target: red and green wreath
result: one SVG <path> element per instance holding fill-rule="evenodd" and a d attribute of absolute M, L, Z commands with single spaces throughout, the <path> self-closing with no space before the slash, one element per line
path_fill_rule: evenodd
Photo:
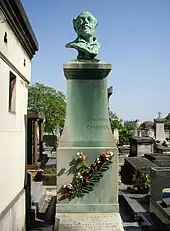
<path fill-rule="evenodd" d="M 61 191 L 61 196 L 60 200 L 68 199 L 70 200 L 76 197 L 82 197 L 87 193 L 88 193 L 93 190 L 93 186 L 103 177 L 103 172 L 107 171 L 109 168 L 109 166 L 112 162 L 113 153 L 111 152 L 102 153 L 90 166 L 88 166 L 86 161 L 86 157 L 83 152 L 78 152 L 75 159 L 76 163 L 76 166 L 74 170 L 74 174 L 72 182 L 62 186 Z"/>

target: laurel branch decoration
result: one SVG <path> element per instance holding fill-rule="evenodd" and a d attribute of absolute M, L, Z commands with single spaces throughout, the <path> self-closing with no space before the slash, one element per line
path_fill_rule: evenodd
<path fill-rule="evenodd" d="M 74 174 L 72 182 L 62 186 L 61 191 L 60 189 L 61 194 L 61 198 L 58 200 L 62 200 L 67 199 L 71 200 L 76 197 L 82 197 L 86 194 L 93 190 L 94 185 L 103 177 L 103 173 L 109 169 L 109 166 L 112 162 L 113 153 L 111 152 L 103 153 L 89 166 L 88 167 L 86 160 L 86 156 L 82 153 L 84 152 L 78 152 L 76 156 L 73 161 L 74 162 L 74 166 L 72 167 L 74 171 Z"/>

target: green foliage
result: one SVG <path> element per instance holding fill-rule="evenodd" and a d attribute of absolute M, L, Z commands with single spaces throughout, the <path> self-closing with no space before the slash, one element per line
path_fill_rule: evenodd
<path fill-rule="evenodd" d="M 129 128 L 123 127 L 119 130 L 119 144 L 120 146 L 124 145 L 128 145 L 129 144 L 129 140 L 132 136 L 128 129 Z"/>
<path fill-rule="evenodd" d="M 54 168 L 46 168 L 44 171 L 44 175 L 51 176 L 56 176 L 56 169 Z"/>
<path fill-rule="evenodd" d="M 117 128 L 119 129 L 119 145 L 127 145 L 129 144 L 129 140 L 132 136 L 134 131 L 136 128 L 136 121 L 132 120 L 133 121 L 126 121 L 125 123 L 125 127 L 123 124 L 123 120 L 119 118 L 118 117 L 116 114 L 111 111 L 109 111 L 109 115 L 110 121 L 112 132 L 114 132 L 114 129 Z"/>
<path fill-rule="evenodd" d="M 145 184 L 149 186 L 150 186 L 151 181 L 150 174 L 146 174 L 146 180 Z"/>
<path fill-rule="evenodd" d="M 68 198 L 70 200 L 71 200 L 76 197 L 82 197 L 87 193 L 88 193 L 93 190 L 95 184 L 103 177 L 103 173 L 109 169 L 109 166 L 112 162 L 113 153 L 112 152 L 108 153 L 102 153 L 89 167 L 86 161 L 86 156 L 81 152 L 76 154 L 77 157 L 72 160 L 69 165 L 70 165 L 72 170 L 68 172 L 68 176 L 71 172 L 73 173 L 73 177 L 72 182 L 67 184 L 68 185 L 63 185 L 59 191 L 61 192 L 61 197 L 58 199 L 61 200 Z M 72 167 L 74 167 L 74 171 L 73 169 Z"/>
<path fill-rule="evenodd" d="M 38 113 L 44 116 L 45 118 L 45 132 L 52 133 L 53 135 L 55 128 L 56 130 L 56 128 L 58 124 L 60 128 L 63 128 L 65 119 L 66 107 L 66 101 L 65 96 L 62 92 L 58 91 L 57 91 L 53 88 L 40 83 L 36 83 L 33 85 L 29 86 L 28 91 L 28 112 L 34 113 Z"/>
<path fill-rule="evenodd" d="M 110 123 L 112 131 L 113 132 L 115 128 L 118 128 L 119 129 L 123 127 L 123 123 L 122 119 L 119 119 L 117 115 L 115 114 L 117 113 L 113 113 L 113 112 L 109 110 L 109 115 Z"/>
<path fill-rule="evenodd" d="M 100 181 L 100 180 L 103 176 L 103 172 L 107 171 L 109 169 L 109 165 L 113 162 L 110 159 L 108 160 L 101 165 L 100 169 L 96 170 L 92 175 L 90 179 L 90 183 L 88 184 L 81 183 L 83 184 L 78 183 L 74 189 L 74 190 L 70 198 L 70 200 L 76 197 L 83 197 L 84 195 L 84 194 L 88 193 L 93 190 L 93 188 L 95 184 L 96 183 Z"/>
<path fill-rule="evenodd" d="M 134 131 L 136 129 L 137 125 L 135 120 L 130 120 L 132 121 L 125 121 L 124 124 L 125 128 L 126 127 L 129 132 L 132 131 Z"/>
<path fill-rule="evenodd" d="M 168 122 L 170 119 L 170 113 L 168 113 L 168 114 L 165 118 Z"/>
<path fill-rule="evenodd" d="M 145 190 L 150 188 L 150 180 L 151 182 L 150 175 L 147 173 L 143 173 L 139 170 L 136 170 L 135 174 L 134 183 L 134 187 L 136 187 L 140 193 L 146 193 L 146 191 Z"/>

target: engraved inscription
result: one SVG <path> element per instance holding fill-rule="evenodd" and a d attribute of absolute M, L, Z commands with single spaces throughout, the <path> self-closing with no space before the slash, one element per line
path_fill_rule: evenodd
<path fill-rule="evenodd" d="M 87 129 L 109 129 L 108 123 L 108 119 L 104 118 L 93 118 L 88 121 Z"/>
<path fill-rule="evenodd" d="M 89 229 L 92 231 L 106 231 L 104 230 L 111 231 L 123 231 L 123 228 L 121 222 L 120 215 L 116 214 L 110 214 L 108 213 L 107 215 L 103 214 L 102 215 L 91 213 L 89 214 L 84 214 L 70 215 L 72 214 L 65 216 L 64 214 L 59 216 L 60 221 L 59 230 L 64 231 L 89 231 Z"/>
<path fill-rule="evenodd" d="M 104 118 L 94 118 L 92 119 L 90 120 L 92 121 L 94 121 L 99 122 L 97 121 L 107 122 L 108 120 Z"/>
<path fill-rule="evenodd" d="M 87 125 L 87 128 L 90 129 L 90 128 L 93 129 L 108 129 L 109 128 L 108 125 Z"/>

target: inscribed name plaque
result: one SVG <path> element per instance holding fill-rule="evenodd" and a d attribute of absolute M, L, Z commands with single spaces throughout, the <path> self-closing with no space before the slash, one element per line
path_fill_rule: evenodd
<path fill-rule="evenodd" d="M 109 122 L 107 118 L 93 118 L 87 122 L 87 129 L 109 129 L 109 128 L 108 124 Z"/>
<path fill-rule="evenodd" d="M 90 231 L 88 230 L 95 231 L 106 231 L 104 230 L 111 231 L 121 231 L 125 230 L 122 227 L 122 222 L 119 214 L 117 213 L 113 214 L 107 213 L 70 213 L 68 214 L 58 214 L 57 218 L 61 219 L 60 220 L 59 230 L 62 231 Z"/>

